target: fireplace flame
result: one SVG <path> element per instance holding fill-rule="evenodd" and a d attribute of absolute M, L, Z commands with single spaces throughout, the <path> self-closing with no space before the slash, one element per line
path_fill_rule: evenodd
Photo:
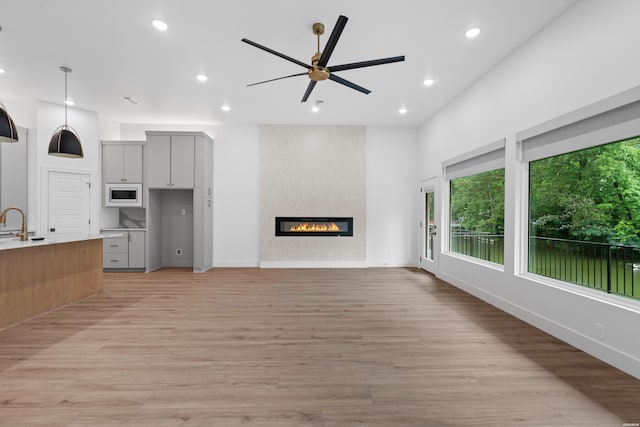
<path fill-rule="evenodd" d="M 289 231 L 294 232 L 336 232 L 341 230 L 338 225 L 334 223 L 308 223 L 304 222 L 306 223 L 292 224 Z"/>

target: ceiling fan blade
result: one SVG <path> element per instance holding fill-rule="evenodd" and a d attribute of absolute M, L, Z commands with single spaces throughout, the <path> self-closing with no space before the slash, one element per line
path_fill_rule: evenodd
<path fill-rule="evenodd" d="M 253 46 L 272 54 L 289 61 L 308 69 L 312 67 L 311 66 L 286 55 L 254 42 L 243 37 L 242 41 Z"/>
<path fill-rule="evenodd" d="M 342 15 L 340 15 L 327 43 L 318 62 L 318 67 L 325 68 L 334 49 L 348 20 L 348 18 Z"/>
<path fill-rule="evenodd" d="M 329 79 L 333 81 L 344 85 L 356 90 L 365 94 L 369 94 L 371 91 L 367 89 L 353 83 L 334 74 L 330 74 Z"/>
<path fill-rule="evenodd" d="M 303 73 L 299 73 L 282 77 L 271 79 L 254 83 L 245 85 L 248 87 L 270 82 L 288 78 L 293 77 L 305 75 L 309 74 L 306 72 L 301 72 Z"/>
<path fill-rule="evenodd" d="M 400 62 L 405 60 L 405 55 L 380 59 L 351 63 L 334 66 L 326 67 L 331 72 L 335 72 L 353 69 L 372 66 L 387 64 L 396 62 Z"/>
<path fill-rule="evenodd" d="M 311 80 L 301 101 L 302 102 L 306 102 L 311 93 L 317 82 L 318 81 Z"/>

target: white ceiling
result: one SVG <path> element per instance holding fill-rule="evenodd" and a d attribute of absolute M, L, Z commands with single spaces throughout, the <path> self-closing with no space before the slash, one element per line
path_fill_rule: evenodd
<path fill-rule="evenodd" d="M 240 0 L 228 1 L 192 0 L 0 0 L 0 67 L 7 71 L 0 75 L 0 100 L 41 100 L 60 104 L 64 97 L 64 75 L 58 68 L 63 65 L 74 69 L 69 76 L 69 95 L 79 108 L 95 111 L 106 118 L 123 123 L 225 124 L 285 123 L 290 124 L 340 124 L 394 126 L 417 126 L 571 6 L 575 0 L 326 0 L 320 3 L 297 0 Z M 346 71 L 336 74 L 373 91 L 368 96 L 329 80 L 318 83 L 306 104 L 300 102 L 309 80 L 304 75 L 248 88 L 246 84 L 301 72 L 305 69 L 240 41 L 244 37 L 307 63 L 316 50 L 316 38 L 311 29 L 313 22 L 324 22 L 326 31 L 320 42 L 324 46 L 340 13 L 350 18 L 328 65 L 405 55 L 405 62 Z M 151 26 L 152 19 L 163 19 L 169 26 L 168 32 L 160 33 Z M 476 26 L 483 30 L 475 40 L 465 39 L 464 30 Z M 316 100 L 324 100 L 323 109 L 315 115 L 309 111 Z M 432 75 L 438 82 L 430 88 L 422 86 L 423 79 Z M 140 105 L 128 105 L 119 97 L 132 96 Z M 209 81 L 200 84 L 194 77 L 200 73 L 208 75 Z M 220 107 L 226 103 L 233 109 L 225 114 Z M 397 113 L 402 105 L 409 110 L 404 116 Z"/>

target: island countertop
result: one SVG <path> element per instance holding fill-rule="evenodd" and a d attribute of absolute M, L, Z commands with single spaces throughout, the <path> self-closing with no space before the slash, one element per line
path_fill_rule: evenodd
<path fill-rule="evenodd" d="M 4 250 L 26 248 L 66 243 L 75 242 L 121 236 L 123 234 L 116 232 L 110 232 L 106 233 L 95 234 L 75 233 L 54 233 L 41 236 L 30 236 L 29 241 L 20 241 L 19 237 L 0 238 L 0 251 Z M 39 237 L 44 237 L 44 240 L 32 240 Z"/>

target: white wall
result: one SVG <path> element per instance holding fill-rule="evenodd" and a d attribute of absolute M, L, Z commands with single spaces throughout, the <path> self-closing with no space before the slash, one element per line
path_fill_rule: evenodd
<path fill-rule="evenodd" d="M 35 177 L 37 184 L 37 206 L 36 231 L 40 234 L 46 234 L 46 227 L 48 211 L 48 171 L 54 171 L 84 173 L 89 174 L 92 182 L 91 191 L 91 233 L 98 233 L 101 206 L 99 195 L 99 175 L 101 154 L 98 115 L 94 112 L 73 108 L 68 108 L 68 125 L 77 131 L 83 148 L 84 158 L 78 159 L 63 158 L 48 155 L 48 147 L 51 137 L 56 129 L 64 123 L 64 106 L 39 101 L 37 105 L 36 120 L 37 143 L 35 148 L 36 152 Z M 30 205 L 30 218 L 32 209 Z"/>
<path fill-rule="evenodd" d="M 515 239 L 517 235 L 516 206 L 520 193 L 515 133 L 640 85 L 640 57 L 634 54 L 640 42 L 640 34 L 637 30 L 637 18 L 640 14 L 640 2 L 632 0 L 599 1 L 584 0 L 577 3 L 562 16 L 423 125 L 419 134 L 420 178 L 440 176 L 443 161 L 499 139 L 506 138 L 505 251 L 505 264 L 503 272 L 445 254 L 440 256 L 438 275 L 448 281 L 640 378 L 640 303 L 619 297 L 612 297 L 575 287 L 551 286 L 517 276 Z M 596 323 L 607 325 L 606 339 L 596 339 Z"/>
<path fill-rule="evenodd" d="M 418 170 L 418 134 L 416 128 L 389 128 L 369 127 L 368 131 L 367 144 L 367 260 L 369 266 L 416 266 L 419 261 L 419 228 L 420 200 Z"/>
<path fill-rule="evenodd" d="M 146 130 L 172 131 L 202 131 L 214 138 L 214 267 L 254 267 L 260 264 L 260 190 L 260 128 L 256 125 L 233 126 L 163 125 L 151 124 L 122 124 L 120 139 L 133 140 L 144 140 Z M 417 265 L 418 249 L 419 194 L 417 129 L 370 127 L 367 131 L 367 264 L 373 266 L 398 266 Z M 394 230 L 390 229 L 389 223 L 401 220 Z M 233 229 L 230 224 L 242 223 L 244 227 Z"/>

